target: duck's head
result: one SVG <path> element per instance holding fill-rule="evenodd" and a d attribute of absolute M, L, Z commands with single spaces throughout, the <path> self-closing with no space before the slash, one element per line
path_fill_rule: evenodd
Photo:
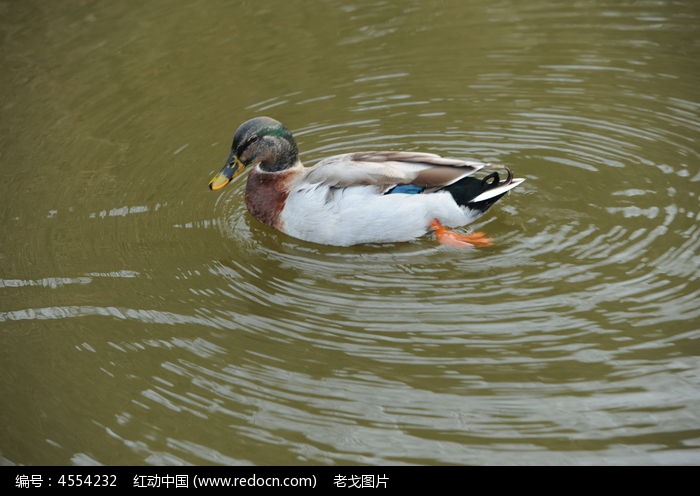
<path fill-rule="evenodd" d="M 268 117 L 256 117 L 241 124 L 234 135 L 229 156 L 224 167 L 209 183 L 210 189 L 217 190 L 222 188 L 239 175 L 250 165 L 260 165 L 261 169 L 267 172 L 275 172 L 284 170 L 294 165 L 297 161 L 297 145 L 291 133 L 280 122 Z"/>

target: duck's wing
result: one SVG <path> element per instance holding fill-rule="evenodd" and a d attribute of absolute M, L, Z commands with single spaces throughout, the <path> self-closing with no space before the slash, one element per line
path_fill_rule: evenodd
<path fill-rule="evenodd" d="M 335 187 L 346 187 L 354 185 L 374 185 L 387 188 L 399 184 L 411 184 L 431 189 L 438 189 L 449 185 L 484 168 L 504 168 L 502 166 L 442 157 L 436 154 L 415 152 L 371 151 L 337 155 L 323 160 L 307 170 L 305 182 L 312 184 L 323 184 Z"/>

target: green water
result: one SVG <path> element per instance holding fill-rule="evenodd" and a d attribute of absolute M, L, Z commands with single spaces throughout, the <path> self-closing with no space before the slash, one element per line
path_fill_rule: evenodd
<path fill-rule="evenodd" d="M 700 232 L 698 221 L 700 111 L 700 10 L 696 1 L 354 1 L 14 2 L 0 2 L 0 351 L 0 462 L 17 464 L 700 464 Z M 223 165 L 237 124 L 258 114 L 276 117 L 294 132 L 306 165 L 333 153 L 387 149 L 428 151 L 450 156 L 505 163 L 528 180 L 491 209 L 474 227 L 496 239 L 494 247 L 476 250 L 445 250 L 428 237 L 412 243 L 341 248 L 307 244 L 266 228 L 245 213 L 242 179 L 219 194 L 208 191 L 208 178 Z"/>

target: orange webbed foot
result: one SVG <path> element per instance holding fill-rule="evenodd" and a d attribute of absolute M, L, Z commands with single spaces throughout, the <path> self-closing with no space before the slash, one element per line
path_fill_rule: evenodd
<path fill-rule="evenodd" d="M 470 234 L 463 234 L 452 231 L 448 229 L 437 220 L 433 220 L 430 224 L 430 228 L 435 233 L 436 239 L 440 244 L 445 244 L 460 247 L 490 246 L 492 243 L 492 238 L 487 238 L 483 232 L 477 232 Z"/>

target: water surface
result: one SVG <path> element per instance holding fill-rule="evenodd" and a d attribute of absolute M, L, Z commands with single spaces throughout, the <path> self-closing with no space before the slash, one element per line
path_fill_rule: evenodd
<path fill-rule="evenodd" d="M 700 464 L 700 297 L 699 165 L 700 12 L 695 1 L 460 2 L 233 2 L 203 1 L 178 4 L 157 0 L 146 2 L 0 2 L 0 228 L 0 457 L 8 464 Z M 416 150 L 507 164 L 526 180 L 473 227 L 496 239 L 493 247 L 473 251 L 440 248 L 428 237 L 411 243 L 343 248 L 314 245 L 269 230 L 245 213 L 242 180 L 216 195 L 206 188 L 209 177 L 223 164 L 236 125 L 255 115 L 272 115 L 293 130 L 307 165 L 331 154 L 368 149 Z"/>

